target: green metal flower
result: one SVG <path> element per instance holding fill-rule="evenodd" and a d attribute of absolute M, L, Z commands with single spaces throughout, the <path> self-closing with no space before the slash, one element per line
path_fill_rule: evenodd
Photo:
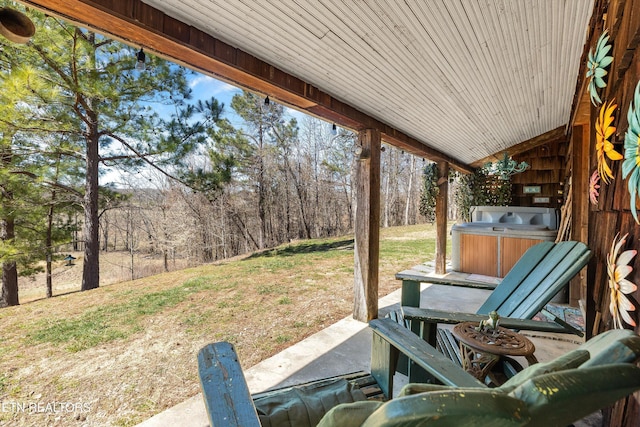
<path fill-rule="evenodd" d="M 631 211 L 636 222 L 640 224 L 636 209 L 636 202 L 637 198 L 640 193 L 640 81 L 636 87 L 633 100 L 631 102 L 627 116 L 628 120 L 628 128 L 625 137 L 624 146 L 625 152 L 622 167 L 622 175 L 625 180 L 628 176 L 628 189 L 631 196 L 630 205 Z"/>
<path fill-rule="evenodd" d="M 608 44 L 609 38 L 606 29 L 598 39 L 594 52 L 590 49 L 587 62 L 588 68 L 586 76 L 590 80 L 588 86 L 591 101 L 594 106 L 598 106 L 602 102 L 598 94 L 598 89 L 604 88 L 606 84 L 603 78 L 608 72 L 604 69 L 612 63 L 614 57 L 606 55 L 611 49 L 611 45 Z"/>

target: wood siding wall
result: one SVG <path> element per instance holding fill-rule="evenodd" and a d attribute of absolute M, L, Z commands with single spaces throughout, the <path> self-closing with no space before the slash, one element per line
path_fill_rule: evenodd
<path fill-rule="evenodd" d="M 517 174 L 512 177 L 512 205 L 519 206 L 551 207 L 559 209 L 563 202 L 563 197 L 566 175 L 566 158 L 568 142 L 563 139 L 555 142 L 550 142 L 513 156 L 513 159 L 519 162 L 524 161 L 529 164 L 529 169 L 521 174 Z M 540 193 L 532 194 L 524 194 L 524 186 L 540 186 Z M 537 202 L 534 198 L 549 198 L 548 202 Z"/>
<path fill-rule="evenodd" d="M 595 253 L 588 267 L 587 292 L 587 333 L 595 334 L 614 328 L 609 308 L 610 295 L 607 277 L 606 259 L 613 240 L 617 234 L 623 235 L 629 233 L 625 249 L 640 249 L 640 227 L 630 213 L 630 197 L 627 187 L 627 181 L 622 178 L 621 170 L 622 162 L 608 160 L 615 177 L 610 184 L 601 183 L 598 206 L 590 205 L 588 227 L 588 245 Z M 618 152 L 624 153 L 623 142 L 628 127 L 627 114 L 634 90 L 640 78 L 640 0 L 613 0 L 609 1 L 597 1 L 590 36 L 590 47 L 595 46 L 596 41 L 604 29 L 608 30 L 614 58 L 607 77 L 607 87 L 599 94 L 603 101 L 615 100 L 618 105 L 613 125 L 617 128 L 611 140 Z M 628 398 L 618 403 L 613 409 L 605 411 L 605 425 L 618 426 L 640 426 L 640 392 Z M 581 174 L 583 180 L 588 179 L 596 168 L 595 141 L 595 123 L 599 109 L 591 106 L 588 127 L 589 169 Z M 640 285 L 640 256 L 636 256 L 630 263 L 634 271 L 626 278 Z M 630 295 L 636 307 L 640 307 L 640 290 Z M 631 316 L 640 324 L 637 309 Z M 581 132 L 583 127 L 575 126 L 573 132 Z"/>

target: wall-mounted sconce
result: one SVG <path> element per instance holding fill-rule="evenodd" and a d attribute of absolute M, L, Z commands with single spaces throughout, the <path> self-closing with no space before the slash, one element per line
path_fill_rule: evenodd
<path fill-rule="evenodd" d="M 267 95 L 264 101 L 264 105 L 269 105 L 270 103 L 269 95 L 268 97 Z"/>
<path fill-rule="evenodd" d="M 369 149 L 365 149 L 360 145 L 356 145 L 354 152 L 358 160 L 365 160 L 370 158 L 371 154 Z"/>

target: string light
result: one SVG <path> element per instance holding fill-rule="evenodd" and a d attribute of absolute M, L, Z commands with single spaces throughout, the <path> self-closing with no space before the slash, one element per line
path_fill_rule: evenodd
<path fill-rule="evenodd" d="M 137 61 L 136 66 L 135 68 L 140 71 L 144 71 L 146 68 L 145 62 L 146 58 L 146 56 L 142 48 L 141 48 L 139 52 L 137 54 Z"/>

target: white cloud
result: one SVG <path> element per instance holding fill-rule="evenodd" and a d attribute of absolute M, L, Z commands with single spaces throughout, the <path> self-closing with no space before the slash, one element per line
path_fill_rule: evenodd
<path fill-rule="evenodd" d="M 212 96 L 233 92 L 239 91 L 239 89 L 232 85 L 215 79 L 206 75 L 198 74 L 189 80 L 189 85 L 191 89 L 197 90 L 200 92 L 205 92 Z"/>

